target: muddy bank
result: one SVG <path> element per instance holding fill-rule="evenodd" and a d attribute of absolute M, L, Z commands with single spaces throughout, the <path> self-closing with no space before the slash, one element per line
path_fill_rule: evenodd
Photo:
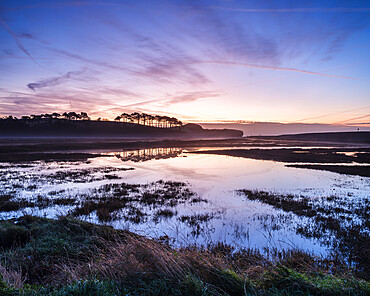
<path fill-rule="evenodd" d="M 356 175 L 366 177 L 370 177 L 370 166 L 360 166 L 354 165 L 356 166 L 326 165 L 301 165 L 297 164 L 299 165 L 287 165 L 287 167 L 292 167 L 305 169 L 322 170 L 338 173 L 343 174 L 352 175 Z"/>
<path fill-rule="evenodd" d="M 354 162 L 359 163 L 370 163 L 370 148 L 358 148 L 354 149 L 348 148 L 339 148 L 327 149 L 323 148 L 315 149 L 307 149 L 299 148 L 297 149 L 247 149 L 213 150 L 195 151 L 190 153 L 222 155 L 255 159 L 262 160 L 267 160 L 292 163 L 300 162 L 305 163 L 350 163 Z"/>
<path fill-rule="evenodd" d="M 263 137 L 261 138 L 277 139 L 290 140 L 313 141 L 318 141 L 348 143 L 359 143 L 370 144 L 370 132 L 366 131 L 362 132 L 356 131 L 358 132 L 338 132 L 316 133 L 293 134 L 289 135 L 289 134 L 277 136 Z"/>

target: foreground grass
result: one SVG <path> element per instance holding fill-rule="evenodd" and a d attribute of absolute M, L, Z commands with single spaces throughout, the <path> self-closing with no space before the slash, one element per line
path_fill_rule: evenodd
<path fill-rule="evenodd" d="M 235 251 L 231 246 L 220 244 L 202 248 L 191 247 L 183 249 L 174 249 L 153 240 L 136 235 L 127 231 L 115 230 L 111 227 L 95 225 L 69 218 L 54 220 L 25 216 L 15 220 L 0 221 L 0 277 L 0 295 L 298 295 L 370 295 L 370 283 L 354 277 L 349 268 L 329 258 L 318 258 L 298 250 L 279 252 L 272 250 L 263 256 L 259 251 L 248 249 Z"/>

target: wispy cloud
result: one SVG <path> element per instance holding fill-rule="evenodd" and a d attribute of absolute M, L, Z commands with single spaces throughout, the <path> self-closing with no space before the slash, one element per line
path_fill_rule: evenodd
<path fill-rule="evenodd" d="M 205 84 L 209 82 L 208 78 L 197 70 L 192 67 L 188 65 L 183 63 L 183 58 L 179 59 L 173 56 L 170 56 L 158 58 L 150 58 L 150 54 L 145 58 L 146 59 L 142 58 L 141 66 L 137 69 L 134 70 L 135 75 L 145 78 L 152 81 L 155 81 L 166 84 L 173 83 L 185 83 L 195 85 Z"/>
<path fill-rule="evenodd" d="M 253 19 L 244 19 L 242 23 L 236 19 L 228 17 L 218 11 L 210 9 L 206 6 L 202 5 L 200 1 L 186 8 L 186 12 L 185 16 L 189 23 L 193 23 L 197 24 L 197 30 L 190 30 L 186 32 L 200 44 L 206 43 L 211 45 L 207 50 L 207 55 L 216 58 L 237 58 L 249 62 L 265 62 L 279 64 L 283 53 L 279 49 L 279 42 L 272 36 L 264 31 L 264 27 L 259 24 L 258 30 Z M 183 17 L 184 11 L 179 9 L 178 13 L 180 17 Z"/>
<path fill-rule="evenodd" d="M 160 38 L 159 34 L 154 37 L 149 35 L 145 32 L 140 32 L 137 28 L 133 28 L 119 20 L 111 18 L 107 19 L 106 17 L 100 16 L 102 23 L 108 26 L 115 31 L 120 33 L 121 36 L 125 36 L 130 41 L 131 47 L 127 49 L 132 51 L 132 58 L 126 67 L 130 68 L 130 74 L 134 75 L 151 83 L 174 84 L 178 83 L 196 85 L 206 84 L 210 82 L 206 75 L 191 65 L 182 63 L 186 60 L 195 58 L 184 49 L 184 48 L 173 42 L 169 42 L 167 38 Z M 161 28 L 156 28 L 160 32 Z"/>
<path fill-rule="evenodd" d="M 164 105 L 170 105 L 174 104 L 192 102 L 197 100 L 207 98 L 218 97 L 222 94 L 212 91 L 197 91 L 193 92 L 188 92 L 176 95 L 171 96 L 171 98 L 166 101 L 165 101 Z"/>
<path fill-rule="evenodd" d="M 210 6 L 207 8 L 217 10 L 237 12 L 254 13 L 320 13 L 324 12 L 339 13 L 367 12 L 370 12 L 370 7 L 360 7 L 356 8 L 352 7 L 312 7 L 290 8 L 271 8 L 273 9 L 267 8 L 262 9 L 248 8 L 237 8 L 218 6 Z"/>
<path fill-rule="evenodd" d="M 0 58 L 3 59 L 29 59 L 29 57 L 18 56 L 6 55 L 0 55 Z M 57 60 L 57 58 L 41 57 L 34 57 L 33 55 L 33 59 L 36 60 Z"/>
<path fill-rule="evenodd" d="M 97 6 L 118 7 L 128 7 L 132 5 L 129 3 L 120 3 L 112 2 L 104 1 L 106 2 L 100 1 L 60 1 L 58 2 L 51 2 L 32 4 L 28 5 L 14 6 L 3 7 L 4 10 L 21 10 L 25 9 L 44 8 L 42 7 L 51 8 L 58 8 L 72 6 L 70 7 Z"/>
<path fill-rule="evenodd" d="M 74 76 L 80 75 L 84 71 L 70 71 L 65 74 L 61 76 L 57 77 L 54 77 L 46 79 L 36 82 L 27 84 L 27 87 L 32 90 L 34 91 L 37 89 L 46 87 L 59 85 L 65 82 L 70 79 Z"/>
<path fill-rule="evenodd" d="M 367 115 L 357 117 L 351 118 L 341 121 L 333 123 L 334 124 L 342 124 L 355 120 L 359 119 L 370 118 L 370 114 L 365 114 Z"/>
<path fill-rule="evenodd" d="M 122 108 L 130 108 L 135 107 L 142 106 L 153 103 L 158 102 L 158 99 L 151 99 L 149 100 L 141 101 L 128 104 L 122 106 Z"/>
<path fill-rule="evenodd" d="M 369 109 L 370 107 L 370 106 L 365 106 L 367 107 L 364 107 L 352 109 L 341 111 L 334 112 L 320 115 L 318 116 L 304 118 L 302 119 L 296 120 L 293 122 L 300 122 L 315 119 L 320 119 L 322 118 L 331 116 L 345 113 L 349 113 L 355 111 L 366 109 Z"/>
<path fill-rule="evenodd" d="M 109 63 L 102 61 L 85 57 L 68 51 L 55 48 L 48 47 L 48 49 L 61 55 L 67 57 L 80 61 L 93 65 L 105 68 L 116 70 L 124 71 L 128 71 L 131 70 L 126 67 L 115 64 Z"/>
<path fill-rule="evenodd" d="M 238 66 L 250 68 L 264 69 L 271 70 L 286 71 L 293 72 L 297 72 L 305 74 L 309 74 L 322 76 L 338 78 L 351 79 L 355 79 L 356 81 L 356 78 L 349 77 L 337 75 L 328 74 L 299 69 L 269 66 L 251 64 L 234 62 L 224 61 L 194 61 L 189 63 L 210 64 L 217 64 L 233 66 Z"/>
<path fill-rule="evenodd" d="M 114 88 L 106 88 L 97 90 L 99 92 L 104 94 L 115 95 L 121 97 L 138 98 L 142 98 L 144 95 L 141 93 L 136 92 L 131 90 L 122 89 Z"/>
<path fill-rule="evenodd" d="M 22 43 L 19 39 L 18 35 L 14 32 L 4 20 L 0 18 L 0 22 L 7 31 L 13 38 L 17 45 L 19 49 L 25 53 L 32 61 L 41 67 L 41 66 L 33 57 L 28 50 L 24 47 Z"/>
<path fill-rule="evenodd" d="M 297 1 L 288 1 L 277 4 L 270 1 L 260 1 L 258 7 L 248 8 L 217 6 L 210 6 L 206 2 L 198 1 L 186 9 L 193 14 L 196 22 L 202 24 L 193 34 L 198 36 L 204 40 L 210 40 L 213 44 L 216 43 L 214 50 L 217 55 L 224 51 L 219 57 L 213 55 L 213 59 L 237 58 L 248 63 L 282 65 L 285 61 L 289 62 L 295 59 L 301 61 L 302 56 L 309 60 L 327 61 L 331 59 L 343 46 L 351 36 L 369 26 L 370 22 L 370 7 L 297 7 Z M 314 13 L 326 13 L 325 18 Z M 227 14 L 228 11 L 237 13 L 235 14 Z M 249 16 L 242 16 L 243 12 Z M 300 28 L 295 29 L 298 23 Z M 313 1 L 310 5 L 316 5 Z M 283 14 L 289 12 L 289 16 Z M 347 13 L 342 17 L 341 13 Z"/>

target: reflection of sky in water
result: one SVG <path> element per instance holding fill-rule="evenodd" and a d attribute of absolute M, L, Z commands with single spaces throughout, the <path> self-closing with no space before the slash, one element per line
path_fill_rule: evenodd
<path fill-rule="evenodd" d="M 153 159 L 143 162 L 128 161 L 124 162 L 116 157 L 105 157 L 93 158 L 90 163 L 83 163 L 79 165 L 66 165 L 64 169 L 80 169 L 98 167 L 132 167 L 136 170 L 113 172 L 122 178 L 118 180 L 105 180 L 88 183 L 72 183 L 55 185 L 45 184 L 33 192 L 25 192 L 24 195 L 45 194 L 52 190 L 66 189 L 68 194 L 72 195 L 76 192 L 83 192 L 87 189 L 94 188 L 107 183 L 123 182 L 130 183 L 146 183 L 156 181 L 160 179 L 177 181 L 188 182 L 191 189 L 210 202 L 209 203 L 177 205 L 178 215 L 191 215 L 199 213 L 214 213 L 214 219 L 199 225 L 204 229 L 195 241 L 199 243 L 222 241 L 248 247 L 271 247 L 284 248 L 293 246 L 313 250 L 317 252 L 324 252 L 324 248 L 295 234 L 292 226 L 295 220 L 294 215 L 289 215 L 281 211 L 274 210 L 271 206 L 247 200 L 244 196 L 238 195 L 234 190 L 241 189 L 256 189 L 285 194 L 291 193 L 316 198 L 335 195 L 345 198 L 360 198 L 369 194 L 370 184 L 370 178 L 356 176 L 340 175 L 336 173 L 284 167 L 283 163 L 217 155 L 188 154 L 183 152 L 179 157 L 160 159 Z M 171 219 L 163 219 L 156 223 L 151 220 L 142 224 L 133 224 L 121 221 L 114 221 L 109 223 L 115 227 L 129 229 L 138 233 L 158 237 L 166 234 L 177 239 L 179 244 L 195 243 L 194 237 L 190 233 L 191 229 L 175 217 Z M 27 209 L 28 213 L 53 217 L 67 212 L 69 208 L 64 206 L 41 210 Z M 62 169 L 57 163 L 39 165 L 38 173 L 51 173 Z M 294 217 L 285 224 L 278 223 L 273 219 L 279 215 L 281 219 L 289 216 Z M 10 170 L 36 172 L 35 168 L 14 168 Z M 93 222 L 97 222 L 97 218 L 93 215 L 85 219 Z M 15 213 L 2 214 L 2 218 L 13 217 Z M 264 224 L 269 225 L 265 229 Z"/>

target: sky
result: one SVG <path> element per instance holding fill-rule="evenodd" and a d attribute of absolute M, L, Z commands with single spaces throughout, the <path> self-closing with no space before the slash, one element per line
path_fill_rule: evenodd
<path fill-rule="evenodd" d="M 101 117 L 111 119 L 122 113 L 141 112 L 174 116 L 184 121 L 250 123 L 248 122 L 314 123 L 350 126 L 370 126 L 370 1 L 295 1 L 247 1 L 218 0 L 202 1 L 123 1 L 34 1 L 0 0 L 0 116 L 11 115 L 16 116 L 67 111 L 86 112 L 93 118 Z"/>

